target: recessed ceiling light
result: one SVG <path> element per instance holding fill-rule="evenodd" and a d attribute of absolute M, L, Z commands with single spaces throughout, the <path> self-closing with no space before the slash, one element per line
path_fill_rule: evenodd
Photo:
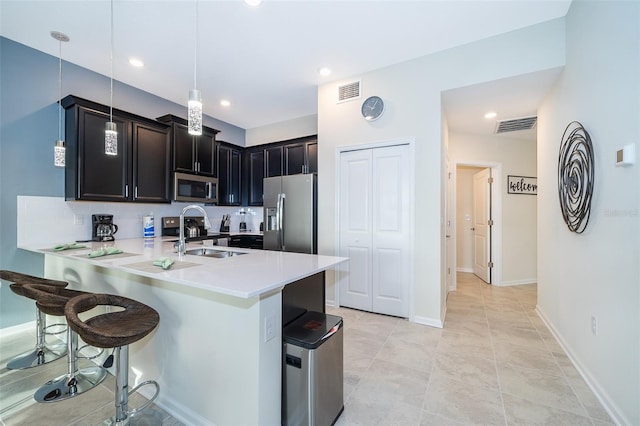
<path fill-rule="evenodd" d="M 131 65 L 137 68 L 141 68 L 144 67 L 144 63 L 142 60 L 133 57 L 129 59 L 130 66 Z"/>
<path fill-rule="evenodd" d="M 230 101 L 229 101 L 225 99 L 224 99 L 220 101 L 220 105 L 224 107 L 229 107 L 231 105 Z"/>
<path fill-rule="evenodd" d="M 322 76 L 327 76 L 331 74 L 331 70 L 327 67 L 322 67 L 318 69 L 318 73 Z"/>
<path fill-rule="evenodd" d="M 497 115 L 497 113 L 493 111 L 489 111 L 491 112 L 488 112 L 483 116 L 487 119 L 491 119 L 496 117 Z"/>
<path fill-rule="evenodd" d="M 259 6 L 261 4 L 262 0 L 244 0 L 247 5 L 257 7 L 255 6 Z"/>

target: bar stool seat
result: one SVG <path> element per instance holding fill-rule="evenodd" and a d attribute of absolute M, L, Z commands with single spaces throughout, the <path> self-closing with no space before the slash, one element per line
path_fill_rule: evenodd
<path fill-rule="evenodd" d="M 49 381 L 40 387 L 34 394 L 34 399 L 39 402 L 52 402 L 64 400 L 76 396 L 93 388 L 103 381 L 107 374 L 107 369 L 98 366 L 77 369 L 78 351 L 78 336 L 71 326 L 67 328 L 67 348 L 68 370 L 66 374 Z M 47 314 L 60 316 L 65 315 L 65 305 L 71 299 L 77 296 L 91 294 L 85 292 L 58 287 L 46 286 L 35 284 L 24 284 L 22 290 L 26 297 L 35 299 L 39 310 Z"/>
<path fill-rule="evenodd" d="M 21 354 L 8 361 L 7 368 L 13 370 L 30 368 L 49 363 L 66 355 L 67 345 L 63 344 L 47 345 L 46 338 L 46 334 L 58 334 L 66 331 L 64 329 L 55 333 L 46 331 L 49 327 L 60 326 L 64 324 L 53 324 L 47 327 L 46 322 L 46 316 L 36 307 L 36 344 L 34 349 Z M 68 282 L 47 279 L 35 276 L 7 270 L 0 270 L 0 279 L 11 283 L 10 288 L 12 292 L 20 296 L 27 297 L 22 288 L 23 284 L 29 283 L 63 288 L 67 286 Z"/>
<path fill-rule="evenodd" d="M 85 342 L 93 346 L 105 348 L 114 348 L 116 371 L 116 386 L 115 395 L 116 415 L 110 419 L 112 424 L 118 425 L 137 424 L 161 424 L 161 416 L 153 410 L 142 413 L 156 398 L 159 392 L 159 384 L 154 381 L 144 381 L 128 392 L 128 345 L 142 339 L 154 330 L 159 322 L 159 314 L 155 309 L 136 301 L 122 296 L 106 294 L 84 294 L 69 300 L 65 307 L 65 315 L 70 328 L 80 335 Z M 128 411 L 128 396 L 144 385 L 154 385 L 156 389 L 154 396 L 140 408 Z M 85 312 L 98 306 L 113 306 L 125 309 L 95 316 L 83 321 L 77 315 Z"/>

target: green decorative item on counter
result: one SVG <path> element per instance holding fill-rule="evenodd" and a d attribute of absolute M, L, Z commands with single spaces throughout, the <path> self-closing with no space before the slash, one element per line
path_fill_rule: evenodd
<path fill-rule="evenodd" d="M 94 251 L 88 254 L 88 257 L 91 258 L 99 257 L 107 255 L 111 255 L 123 253 L 123 251 L 115 247 L 107 247 L 109 248 L 105 248 Z"/>
<path fill-rule="evenodd" d="M 172 259 L 168 258 L 159 258 L 152 263 L 154 264 L 152 265 L 161 267 L 166 270 L 170 268 L 173 264 L 174 262 Z"/>
<path fill-rule="evenodd" d="M 67 244 L 60 244 L 53 247 L 54 252 L 55 251 L 61 251 L 71 249 L 75 249 L 86 248 L 86 245 L 74 243 L 69 243 Z"/>

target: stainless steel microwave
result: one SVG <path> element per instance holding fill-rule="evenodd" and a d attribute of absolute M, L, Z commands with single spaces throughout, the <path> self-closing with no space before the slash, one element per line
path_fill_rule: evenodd
<path fill-rule="evenodd" d="M 173 198 L 174 201 L 185 202 L 218 203 L 218 179 L 216 178 L 197 175 L 193 175 L 185 173 L 174 173 Z"/>

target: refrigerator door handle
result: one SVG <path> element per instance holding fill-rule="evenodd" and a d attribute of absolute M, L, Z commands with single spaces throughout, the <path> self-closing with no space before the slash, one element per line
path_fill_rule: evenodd
<path fill-rule="evenodd" d="M 278 235 L 280 250 L 285 251 L 286 250 L 285 245 L 285 232 L 283 224 L 284 217 L 285 211 L 285 194 L 281 192 L 278 196 L 278 229 L 279 235 Z"/>

